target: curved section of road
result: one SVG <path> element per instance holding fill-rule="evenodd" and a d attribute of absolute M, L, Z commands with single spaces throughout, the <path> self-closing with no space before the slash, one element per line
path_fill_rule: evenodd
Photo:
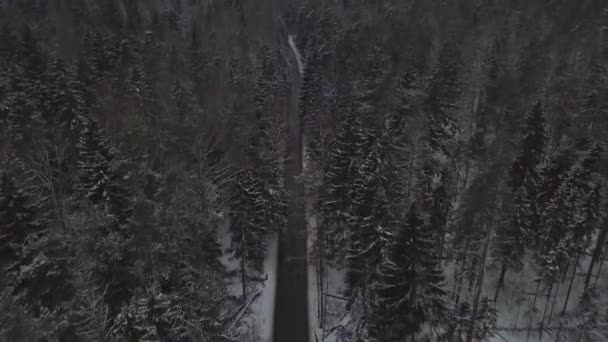
<path fill-rule="evenodd" d="M 286 188 L 288 192 L 288 212 L 287 227 L 280 233 L 279 242 L 279 255 L 273 331 L 273 338 L 275 342 L 309 342 L 308 301 L 307 276 L 307 249 L 304 192 L 304 185 L 296 180 L 302 172 L 303 166 L 303 137 L 299 111 L 299 97 L 301 78 L 303 66 L 299 53 L 291 36 L 289 42 L 292 53 L 288 58 L 288 76 L 291 84 L 289 112 L 287 113 L 288 131 L 287 154 L 288 159 L 285 172 Z"/>

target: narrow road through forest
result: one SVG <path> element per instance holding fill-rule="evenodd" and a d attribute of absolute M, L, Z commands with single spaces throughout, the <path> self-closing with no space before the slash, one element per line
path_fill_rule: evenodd
<path fill-rule="evenodd" d="M 306 224 L 304 194 L 304 185 L 296 180 L 303 170 L 303 135 L 299 112 L 299 97 L 302 67 L 299 54 L 290 36 L 290 53 L 288 59 L 288 76 L 291 87 L 289 95 L 289 110 L 287 114 L 288 128 L 287 154 L 288 160 L 286 165 L 285 184 L 288 194 L 288 216 L 286 228 L 280 233 L 279 242 L 279 252 L 273 333 L 274 342 L 309 342 L 309 330 L 308 313 Z"/>

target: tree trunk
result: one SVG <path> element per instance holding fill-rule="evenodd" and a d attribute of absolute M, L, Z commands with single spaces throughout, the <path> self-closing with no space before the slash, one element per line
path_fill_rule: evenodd
<path fill-rule="evenodd" d="M 561 283 L 558 283 L 557 286 L 556 290 L 554 293 L 553 301 L 552 302 L 551 309 L 549 315 L 548 321 L 551 322 L 553 315 L 557 299 L 558 294 L 561 286 Z"/>
<path fill-rule="evenodd" d="M 327 300 L 325 299 L 323 303 L 324 303 L 322 310 L 322 319 L 324 323 L 326 318 L 327 312 Z M 325 279 L 324 292 L 326 292 L 329 288 L 329 277 L 326 277 Z M 324 337 L 326 333 L 326 326 L 323 322 L 322 330 L 323 334 L 322 336 Z"/>
<path fill-rule="evenodd" d="M 475 288 L 473 307 L 471 318 L 467 335 L 466 342 L 472 342 L 474 330 L 480 303 L 481 295 L 485 274 L 485 268 L 488 250 L 489 240 L 489 235 L 487 231 L 486 232 L 483 244 L 482 243 L 481 259 L 479 263 L 478 275 Z"/>
<path fill-rule="evenodd" d="M 325 273 L 324 256 L 323 252 L 324 250 L 323 237 L 321 236 L 322 232 L 319 224 L 317 220 L 317 233 L 316 240 L 317 248 L 318 268 L 317 272 L 318 292 L 318 317 L 321 330 L 324 329 L 325 322 L 324 318 L 325 296 L 323 295 L 324 291 L 324 271 Z"/>
<path fill-rule="evenodd" d="M 460 300 L 460 293 L 462 289 L 462 283 L 464 279 L 465 266 L 467 260 L 467 256 L 466 252 L 462 254 L 462 259 L 460 263 L 460 275 L 458 272 L 458 267 L 455 267 L 454 272 L 454 286 L 456 289 L 453 294 L 455 305 L 455 311 L 457 308 L 457 306 Z M 468 250 L 469 242 L 467 239 L 464 250 Z"/>
<path fill-rule="evenodd" d="M 522 303 L 523 302 L 525 301 L 525 297 L 524 297 L 520 297 L 515 319 L 514 321 L 513 328 L 514 329 L 516 329 L 519 317 L 520 311 L 521 311 Z M 523 272 L 520 272 L 520 282 L 524 281 L 523 280 Z M 525 296 L 525 292 L 524 295 Z"/>
<path fill-rule="evenodd" d="M 241 239 L 241 249 L 242 247 L 241 256 L 241 271 L 242 293 L 242 299 L 244 303 L 246 300 L 247 295 L 246 284 L 246 256 L 245 233 L 243 229 L 240 231 L 242 232 Z"/>
<path fill-rule="evenodd" d="M 497 285 L 494 298 L 494 302 L 496 303 L 498 299 L 500 290 L 504 284 L 505 277 L 507 269 L 507 264 L 505 260 L 502 261 L 502 262 L 500 274 L 497 284 Z"/>
<path fill-rule="evenodd" d="M 520 299 L 520 302 L 517 308 L 516 316 L 514 321 L 513 328 L 514 329 L 518 328 L 517 327 L 517 325 L 522 304 Z"/>
<path fill-rule="evenodd" d="M 567 276 L 569 269 L 571 260 L 568 260 L 569 262 L 566 269 L 563 273 L 561 283 L 564 283 L 567 277 Z"/>
<path fill-rule="evenodd" d="M 604 261 L 602 257 L 600 260 L 600 263 L 597 271 L 595 277 L 594 281 L 594 285 L 592 286 L 596 286 L 597 283 L 603 266 Z"/>
<path fill-rule="evenodd" d="M 608 228 L 605 223 L 598 237 L 588 269 L 585 278 L 584 284 L 584 288 L 586 291 L 589 287 L 590 280 L 592 276 L 594 266 L 603 255 L 603 248 L 605 244 L 608 237 Z"/>
<path fill-rule="evenodd" d="M 549 305 L 551 296 L 555 281 L 554 277 L 552 277 L 551 281 L 547 295 L 543 313 L 541 321 L 539 328 L 539 341 L 542 341 L 542 336 L 545 319 L 546 315 Z"/>
<path fill-rule="evenodd" d="M 537 300 L 538 294 L 540 288 L 541 282 L 540 278 L 538 281 L 537 279 L 537 285 L 533 301 L 531 310 L 535 310 L 536 309 L 535 305 Z M 526 338 L 526 342 L 528 342 L 530 338 L 532 330 L 532 327 L 534 319 L 532 318 L 531 317 L 530 322 L 528 328 L 527 336 Z"/>
<path fill-rule="evenodd" d="M 470 290 L 470 295 L 473 296 L 475 291 L 477 278 L 477 274 L 470 274 L 470 276 L 468 280 L 468 287 Z M 473 255 L 472 257 L 470 270 L 477 270 L 479 266 L 478 265 L 480 261 Z"/>
<path fill-rule="evenodd" d="M 416 141 L 414 137 L 414 143 L 412 146 L 413 150 L 412 151 L 412 155 L 410 159 L 410 163 L 408 173 L 408 175 L 407 196 L 408 200 L 412 200 L 411 195 L 412 197 L 412 192 L 411 190 L 413 186 L 412 187 L 414 173 L 415 169 L 415 159 L 414 157 L 416 153 L 415 147 L 416 149 Z"/>
<path fill-rule="evenodd" d="M 572 276 L 570 280 L 569 285 L 566 296 L 563 308 L 560 315 L 564 317 L 565 312 L 566 312 L 573 285 L 573 284 L 576 274 L 581 253 L 579 253 L 576 260 L 573 271 Z"/>
<path fill-rule="evenodd" d="M 556 337 L 555 342 L 559 342 L 560 340 L 560 335 L 563 324 L 561 321 L 560 324 L 556 333 Z"/>

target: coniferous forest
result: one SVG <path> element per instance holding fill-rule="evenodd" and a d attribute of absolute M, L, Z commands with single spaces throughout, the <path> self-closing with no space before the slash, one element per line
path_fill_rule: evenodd
<path fill-rule="evenodd" d="M 312 342 L 535 342 L 608 342 L 608 152 L 608 2 L 595 0 L 0 0 L 0 342 Z"/>

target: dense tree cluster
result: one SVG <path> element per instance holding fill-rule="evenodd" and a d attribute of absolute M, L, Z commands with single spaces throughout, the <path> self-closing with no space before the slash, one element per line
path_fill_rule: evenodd
<path fill-rule="evenodd" d="M 596 341 L 608 323 L 602 292 L 606 254 L 606 162 L 604 140 L 608 130 L 608 74 L 606 34 L 608 7 L 601 1 L 432 1 L 294 0 L 286 1 L 136 0 L 88 1 L 0 1 L 0 275 L 0 341 L 186 341 L 245 340 L 247 326 L 238 326 L 241 310 L 259 283 L 271 235 L 287 230 L 288 203 L 298 203 L 286 187 L 293 127 L 302 126 L 305 171 L 293 179 L 306 188 L 306 212 L 317 224 L 309 262 L 318 266 L 320 330 L 354 341 L 486 341 L 504 331 L 523 333 L 528 341 L 549 333 L 554 341 Z M 345 273 L 343 293 L 327 294 L 327 270 Z M 331 295 L 342 301 L 343 321 L 326 315 Z M 302 65 L 293 65 L 291 43 L 302 52 Z M 238 260 L 238 268 L 228 269 L 225 256 Z M 298 111 L 298 123 L 289 121 L 291 111 Z M 238 284 L 238 295 L 226 290 Z"/>
<path fill-rule="evenodd" d="M 241 301 L 225 290 L 233 280 L 221 257 L 219 231 L 228 222 L 232 226 L 233 256 L 254 270 L 243 269 L 243 296 L 260 281 L 259 268 L 265 256 L 266 236 L 284 226 L 284 194 L 281 168 L 284 160 L 284 68 L 273 44 L 257 45 L 252 42 L 239 51 L 226 51 L 201 25 L 225 29 L 224 24 L 207 22 L 205 17 L 219 11 L 196 1 L 169 1 L 159 6 L 144 2 L 111 1 L 98 4 L 35 1 L 26 6 L 13 2 L 0 5 L 2 31 L 0 117 L 1 140 L 0 242 L 2 279 L 0 285 L 0 341 L 208 341 L 222 337 L 238 339 L 242 331 L 233 329 Z"/>

